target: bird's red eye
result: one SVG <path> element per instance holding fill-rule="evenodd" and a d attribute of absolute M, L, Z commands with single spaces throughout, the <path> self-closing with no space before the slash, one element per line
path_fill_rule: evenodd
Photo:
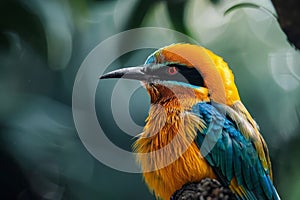
<path fill-rule="evenodd" d="M 177 74 L 178 71 L 176 67 L 168 67 L 167 70 L 168 74 L 173 75 Z"/>

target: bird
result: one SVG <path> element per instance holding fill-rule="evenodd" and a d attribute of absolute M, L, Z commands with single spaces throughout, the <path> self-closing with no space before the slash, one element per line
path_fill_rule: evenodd
<path fill-rule="evenodd" d="M 175 43 L 156 50 L 146 59 L 145 63 L 139 66 L 118 69 L 100 76 L 100 79 L 120 78 L 137 80 L 141 82 L 150 97 L 150 109 L 144 128 L 133 145 L 133 150 L 137 153 L 136 159 L 143 172 L 143 177 L 150 191 L 159 199 L 166 200 L 171 198 L 172 194 L 188 183 L 198 182 L 206 178 L 216 179 L 224 186 L 229 188 L 238 200 L 276 200 L 280 199 L 273 182 L 272 169 L 267 145 L 261 134 L 258 126 L 242 102 L 235 82 L 233 73 L 224 59 L 206 48 L 199 45 L 186 43 Z"/>

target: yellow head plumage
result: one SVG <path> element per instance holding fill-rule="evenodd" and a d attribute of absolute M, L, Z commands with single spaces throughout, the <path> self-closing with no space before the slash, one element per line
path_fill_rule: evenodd
<path fill-rule="evenodd" d="M 190 44 L 180 43 L 178 44 L 173 44 L 160 49 L 155 52 L 149 57 L 147 62 L 149 63 L 149 61 L 162 64 L 163 63 L 176 62 L 184 65 L 188 67 L 193 67 L 197 69 L 203 78 L 205 85 L 209 90 L 210 98 L 216 102 L 221 103 L 225 103 L 228 105 L 233 105 L 235 102 L 240 100 L 237 88 L 234 82 L 234 77 L 232 72 L 225 61 L 219 56 L 215 54 L 211 51 L 200 46 Z M 153 55 L 154 59 L 150 57 Z M 225 98 L 223 95 L 225 91 Z"/>

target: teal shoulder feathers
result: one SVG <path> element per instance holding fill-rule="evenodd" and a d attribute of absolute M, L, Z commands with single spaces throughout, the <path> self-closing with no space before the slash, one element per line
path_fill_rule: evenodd
<path fill-rule="evenodd" d="M 237 199 L 253 200 L 260 199 L 275 200 L 280 199 L 270 177 L 269 172 L 264 169 L 261 163 L 257 152 L 251 140 L 246 138 L 238 129 L 238 127 L 235 122 L 226 113 L 226 111 L 222 112 L 222 107 L 218 108 L 218 104 L 212 105 L 208 103 L 198 103 L 192 107 L 192 113 L 202 119 L 206 123 L 206 128 L 199 132 L 195 141 L 200 149 L 202 154 L 208 162 L 213 168 L 216 174 L 224 185 L 228 186 L 236 195 Z"/>

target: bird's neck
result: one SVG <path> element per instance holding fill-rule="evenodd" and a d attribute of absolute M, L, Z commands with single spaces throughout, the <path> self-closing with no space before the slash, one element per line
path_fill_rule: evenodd
<path fill-rule="evenodd" d="M 196 102 L 199 102 L 199 98 L 193 98 L 185 93 L 185 97 L 180 102 L 178 98 L 172 97 L 167 99 L 162 97 L 156 101 L 156 104 L 152 103 L 149 112 L 146 125 L 145 124 L 144 130 L 140 137 L 135 143 L 133 147 L 135 151 L 143 154 L 138 154 L 137 160 L 142 166 L 143 171 L 150 171 L 158 169 L 168 165 L 178 158 L 190 147 L 194 140 L 198 130 L 201 130 L 204 126 L 203 122 L 196 116 L 188 112 Z"/>
<path fill-rule="evenodd" d="M 150 97 L 151 101 L 151 107 L 155 107 L 154 108 L 158 105 L 163 107 L 166 111 L 171 111 L 172 113 L 174 109 L 179 110 L 187 110 L 189 109 L 197 102 L 205 101 L 206 102 L 210 101 L 209 96 L 208 89 L 203 87 L 196 88 L 192 88 L 180 86 L 168 85 L 162 85 L 156 84 L 158 85 L 146 85 L 146 88 Z"/>
<path fill-rule="evenodd" d="M 197 102 L 204 101 L 209 101 L 208 92 L 206 88 L 198 89 L 192 89 L 176 87 L 171 88 L 169 87 L 167 88 L 163 86 L 157 86 L 148 89 L 151 99 L 151 104 L 147 121 L 144 131 L 141 135 L 142 138 L 145 138 L 145 141 L 152 143 L 151 148 L 146 150 L 147 152 L 162 148 L 166 145 L 178 134 L 186 138 L 190 138 L 194 137 L 195 131 L 194 133 L 195 127 L 199 125 L 198 119 L 194 118 L 194 116 L 188 112 Z"/>

